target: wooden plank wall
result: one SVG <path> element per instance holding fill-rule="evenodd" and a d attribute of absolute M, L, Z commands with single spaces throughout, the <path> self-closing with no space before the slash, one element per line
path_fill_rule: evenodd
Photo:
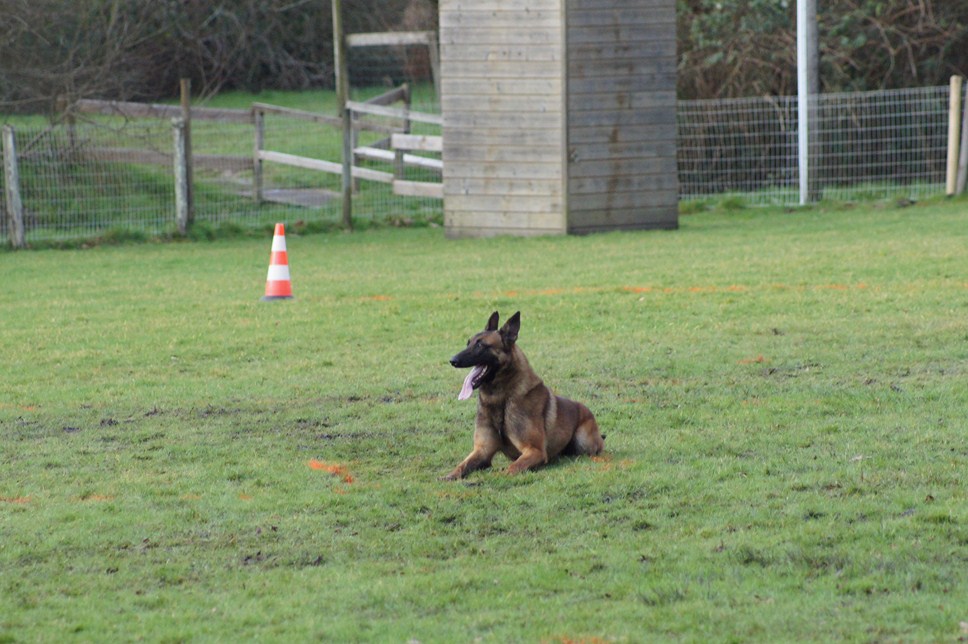
<path fill-rule="evenodd" d="M 444 130 L 443 160 L 445 229 L 448 236 L 559 234 L 566 232 L 565 204 L 564 21 L 562 0 L 440 0 L 441 89 Z"/>
<path fill-rule="evenodd" d="M 642 228 L 676 228 L 678 220 L 676 150 L 676 25 L 674 0 L 566 0 L 568 95 L 568 232 Z"/>
<path fill-rule="evenodd" d="M 440 0 L 445 227 L 449 236 L 573 233 L 620 229 L 675 228 L 678 224 L 675 109 L 676 55 L 675 0 Z"/>

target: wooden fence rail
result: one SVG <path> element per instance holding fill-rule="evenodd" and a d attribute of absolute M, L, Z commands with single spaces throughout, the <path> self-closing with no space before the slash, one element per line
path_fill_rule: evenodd
<path fill-rule="evenodd" d="M 400 166 L 408 162 L 406 160 L 410 155 L 405 155 L 404 150 L 442 152 L 442 137 L 438 136 L 403 134 L 392 134 L 391 139 L 391 146 L 397 156 L 397 175 L 393 182 L 393 193 L 402 196 L 425 197 L 443 199 L 443 183 L 431 182 L 406 181 L 401 178 Z M 440 165 L 435 167 L 442 172 L 443 164 L 442 160 L 423 157 L 416 157 L 425 163 L 432 161 Z"/>
<path fill-rule="evenodd" d="M 175 221 L 179 231 L 184 235 L 191 224 L 192 200 L 190 167 L 233 172 L 253 171 L 253 198 L 260 203 L 263 197 L 263 166 L 265 162 L 335 174 L 345 174 L 344 163 L 301 156 L 265 148 L 265 116 L 273 115 L 341 129 L 344 118 L 256 102 L 249 109 L 229 109 L 97 100 L 80 100 L 73 105 L 73 114 L 91 114 L 129 119 L 167 120 L 172 128 L 172 149 L 166 150 L 98 145 L 78 146 L 77 151 L 83 158 L 105 162 L 167 166 L 172 169 L 175 186 Z M 442 125 L 442 116 L 409 110 L 410 90 L 405 84 L 363 102 L 346 101 L 354 142 L 358 132 L 372 132 L 387 135 L 378 142 L 351 148 L 350 179 L 390 184 L 394 194 L 403 196 L 443 198 L 443 188 L 441 183 L 404 180 L 404 169 L 409 166 L 441 173 L 443 165 L 442 159 L 414 152 L 438 154 L 442 151 L 442 137 L 410 133 L 411 122 Z M 251 156 L 199 154 L 192 150 L 188 137 L 191 120 L 210 121 L 247 125 L 253 127 L 253 152 Z M 6 225 L 9 243 L 16 248 L 25 247 L 24 206 L 21 200 L 15 129 L 5 125 L 2 138 Z M 355 165 L 356 158 L 388 163 L 394 169 L 386 171 Z"/>
<path fill-rule="evenodd" d="M 375 105 L 365 102 L 347 101 L 347 108 L 353 112 L 359 114 L 366 114 L 384 117 L 396 118 L 441 126 L 443 125 L 443 115 L 411 111 L 387 106 Z"/>
<path fill-rule="evenodd" d="M 77 113 L 83 113 L 116 116 L 132 119 L 164 119 L 179 118 L 183 116 L 182 108 L 178 105 L 152 104 L 130 102 L 81 99 L 74 104 L 74 108 Z M 191 119 L 196 120 L 217 121 L 231 123 L 252 124 L 252 111 L 243 109 L 193 107 L 191 109 Z"/>
<path fill-rule="evenodd" d="M 353 131 L 353 162 L 351 166 L 351 179 L 393 184 L 395 194 L 436 197 L 443 194 L 440 185 L 428 182 L 409 182 L 402 179 L 404 167 L 410 166 L 442 172 L 442 160 L 408 152 L 413 151 L 440 153 L 439 137 L 409 135 L 411 122 L 442 125 L 442 116 L 409 110 L 411 89 L 405 84 L 364 101 L 348 101 Z M 253 126 L 253 153 L 250 157 L 192 153 L 191 161 L 196 168 L 236 172 L 252 170 L 253 174 L 253 197 L 257 203 L 263 200 L 263 163 L 267 162 L 341 175 L 344 167 L 341 163 L 265 149 L 265 117 L 270 114 L 342 130 L 343 117 L 257 102 L 248 109 L 190 107 L 188 120 L 215 121 Z M 75 113 L 116 116 L 128 119 L 170 119 L 175 129 L 187 127 L 175 122 L 186 114 L 182 106 L 85 99 L 75 102 Z M 109 147 L 87 147 L 83 153 L 88 159 L 136 164 L 169 165 L 178 157 L 177 144 L 174 153 L 148 149 Z M 394 172 L 386 172 L 356 165 L 357 158 L 393 164 Z M 374 144 L 358 146 L 358 132 L 372 132 L 388 136 Z M 371 41 L 370 35 L 360 35 L 359 46 L 386 43 Z M 406 36 L 426 44 L 426 34 L 413 34 Z"/>

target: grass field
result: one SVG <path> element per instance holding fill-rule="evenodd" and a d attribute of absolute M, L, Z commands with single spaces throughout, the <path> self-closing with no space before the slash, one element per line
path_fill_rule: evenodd
<path fill-rule="evenodd" d="M 85 251 L 0 252 L 0 355 L 5 373 L 0 381 L 0 641 L 267 641 L 576 642 L 641 641 L 955 641 L 968 637 L 968 498 L 966 492 L 968 386 L 968 202 L 826 210 L 709 212 L 685 216 L 679 231 L 562 238 L 445 241 L 435 228 L 288 236 L 295 300 L 261 303 L 270 239 L 106 246 Z M 522 312 L 521 348 L 555 391 L 588 403 L 607 436 L 605 458 L 568 460 L 514 478 L 502 473 L 507 461 L 456 484 L 437 480 L 469 452 L 475 403 L 455 400 L 464 374 L 446 363 L 494 309 Z"/>

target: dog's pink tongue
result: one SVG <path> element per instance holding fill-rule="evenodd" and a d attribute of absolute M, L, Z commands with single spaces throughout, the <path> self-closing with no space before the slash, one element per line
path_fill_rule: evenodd
<path fill-rule="evenodd" d="M 465 378 L 460 392 L 458 396 L 458 400 L 465 400 L 471 397 L 473 390 L 473 379 L 478 376 L 484 367 L 474 366 Z"/>

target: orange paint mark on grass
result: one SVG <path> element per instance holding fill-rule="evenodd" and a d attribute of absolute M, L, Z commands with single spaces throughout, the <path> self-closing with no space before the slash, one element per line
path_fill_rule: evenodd
<path fill-rule="evenodd" d="M 732 284 L 723 286 L 713 285 L 644 286 L 634 285 L 602 286 L 580 286 L 523 290 L 509 290 L 498 294 L 509 298 L 543 296 L 553 296 L 589 293 L 625 292 L 637 294 L 656 293 L 674 295 L 686 293 L 698 294 L 746 293 L 769 289 L 802 291 L 817 290 L 847 291 L 877 288 L 862 282 L 853 285 L 836 283 L 813 285 L 806 284 L 794 285 L 776 283 L 765 285 L 753 285 Z M 477 297 L 490 296 L 487 292 L 478 291 L 473 294 Z M 967 289 L 968 284 L 963 284 Z"/>
<path fill-rule="evenodd" d="M 373 301 L 384 302 L 393 300 L 393 296 L 378 294 L 376 295 L 372 295 L 362 299 Z"/>
<path fill-rule="evenodd" d="M 731 293 L 742 293 L 751 290 L 746 286 L 733 284 L 724 287 L 711 285 L 701 285 L 674 287 L 665 287 L 659 288 L 648 286 L 622 286 L 621 290 L 632 293 L 650 293 L 659 292 L 665 294 L 690 293 L 695 294 L 720 293 L 724 292 Z"/>
<path fill-rule="evenodd" d="M 634 462 L 632 459 L 623 459 L 619 461 L 614 461 L 612 455 L 608 452 L 599 455 L 590 457 L 592 461 L 601 466 L 601 471 L 608 472 L 614 469 L 625 470 L 632 466 Z"/>
<path fill-rule="evenodd" d="M 742 359 L 738 361 L 738 364 L 744 365 L 751 364 L 757 364 L 765 362 L 764 356 L 758 355 L 757 357 L 751 358 Z"/>
<path fill-rule="evenodd" d="M 552 296 L 568 294 L 576 294 L 590 292 L 601 292 L 614 289 L 603 287 L 589 287 L 575 286 L 577 287 L 533 289 L 521 291 L 517 290 L 504 291 L 501 295 L 508 298 L 542 296 Z M 475 296 L 484 296 L 485 294 L 481 292 L 476 292 Z"/>
<path fill-rule="evenodd" d="M 354 479 L 345 466 L 340 464 L 333 464 L 311 459 L 308 463 L 309 467 L 314 470 L 326 472 L 341 479 L 345 483 L 353 483 Z"/>
<path fill-rule="evenodd" d="M 19 405 L 4 403 L 0 403 L 0 409 L 15 409 L 20 411 L 31 412 L 37 411 L 39 407 L 32 405 Z"/>
<path fill-rule="evenodd" d="M 89 494 L 79 498 L 83 502 L 101 502 L 114 500 L 115 497 L 112 495 Z"/>
<path fill-rule="evenodd" d="M 24 496 L 22 497 L 0 497 L 0 503 L 21 504 L 26 504 L 30 502 L 30 496 Z"/>
<path fill-rule="evenodd" d="M 562 644 L 606 644 L 607 640 L 600 637 L 594 636 L 585 637 L 585 636 L 574 637 L 568 636 L 562 636 L 557 640 Z"/>

